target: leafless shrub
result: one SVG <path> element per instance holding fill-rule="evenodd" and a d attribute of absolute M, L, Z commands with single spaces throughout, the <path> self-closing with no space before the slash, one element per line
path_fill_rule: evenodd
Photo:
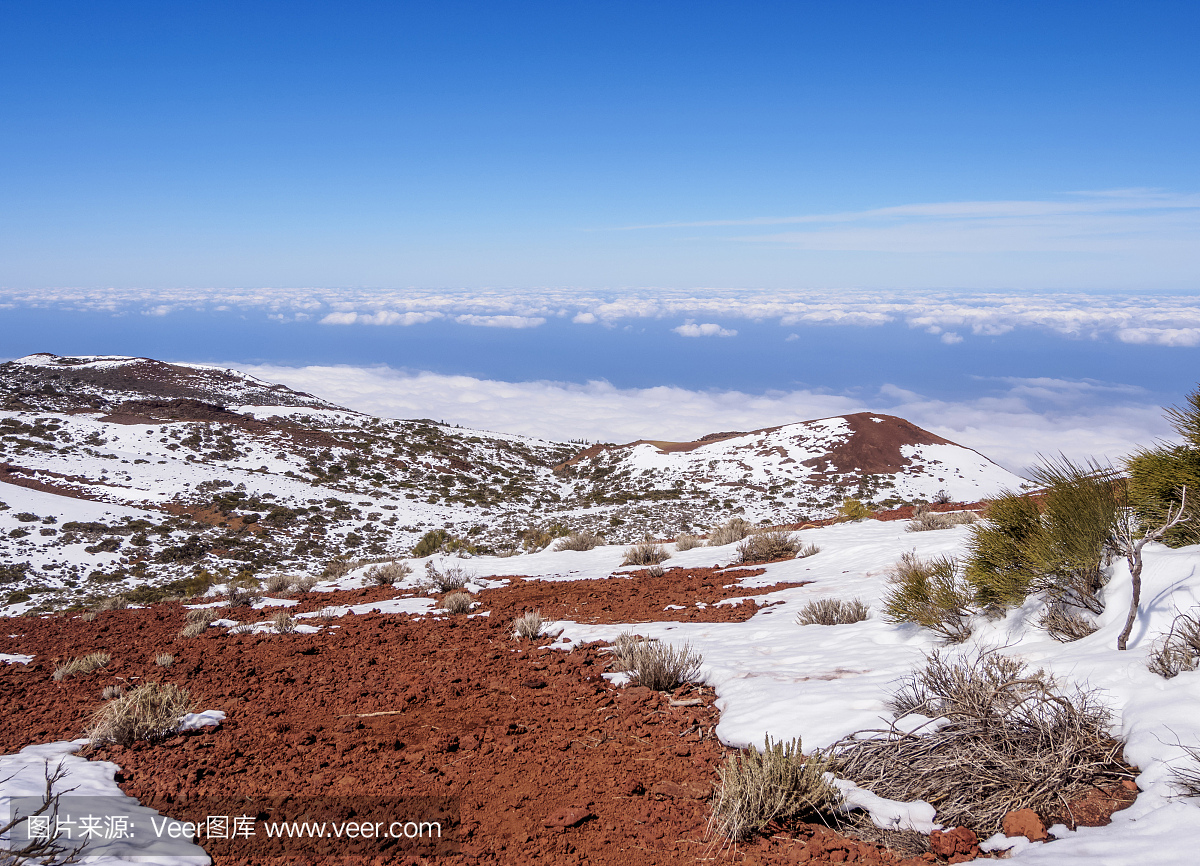
<path fill-rule="evenodd" d="M 272 595 L 286 595 L 295 591 L 295 587 L 298 580 L 296 576 L 284 574 L 276 574 L 269 577 L 266 582 L 265 587 L 266 592 Z"/>
<path fill-rule="evenodd" d="M 106 611 L 127 609 L 129 606 L 129 600 L 125 595 L 119 594 L 104 599 L 96 606 L 96 610 L 101 612 Z"/>
<path fill-rule="evenodd" d="M 711 803 L 712 812 L 708 826 L 708 834 L 732 842 L 748 839 L 773 822 L 786 820 L 800 815 L 831 811 L 841 803 L 841 795 L 823 778 L 828 764 L 818 755 L 803 758 L 800 739 L 772 743 L 768 735 L 761 751 L 751 748 L 730 755 L 718 769 L 719 785 Z"/>
<path fill-rule="evenodd" d="M 739 544 L 737 561 L 741 563 L 762 563 L 794 558 L 799 548 L 798 542 L 791 533 L 784 531 L 768 531 L 754 532 Z"/>
<path fill-rule="evenodd" d="M 1054 599 L 1039 619 L 1039 624 L 1054 639 L 1064 643 L 1078 640 L 1095 632 L 1099 626 L 1064 599 Z"/>
<path fill-rule="evenodd" d="M 93 714 L 86 733 L 93 746 L 110 742 L 126 746 L 138 740 L 156 741 L 171 735 L 176 731 L 180 719 L 193 708 L 188 692 L 171 683 L 148 682 L 105 704 Z"/>
<path fill-rule="evenodd" d="M 124 693 L 124 689 L 122 685 L 118 684 L 112 684 L 104 687 L 101 692 L 101 698 L 106 701 L 121 697 Z"/>
<path fill-rule="evenodd" d="M 364 574 L 364 584 L 386 585 L 390 586 L 402 581 L 412 573 L 412 568 L 407 562 L 395 561 L 389 563 L 371 566 Z"/>
<path fill-rule="evenodd" d="M 645 637 L 622 633 L 614 644 L 612 652 L 616 667 L 629 673 L 632 681 L 658 691 L 670 691 L 685 683 L 693 681 L 699 671 L 703 658 L 686 643 L 680 648 Z"/>
<path fill-rule="evenodd" d="M 665 570 L 659 563 L 648 567 L 646 570 L 648 576 L 654 578 L 665 576 Z"/>
<path fill-rule="evenodd" d="M 825 598 L 812 601 L 806 604 L 797 615 L 796 620 L 799 625 L 818 625 L 829 626 L 855 623 L 866 620 L 869 614 L 869 605 L 857 598 L 848 601 L 834 598 Z"/>
<path fill-rule="evenodd" d="M 103 652 L 94 652 L 71 660 L 57 667 L 52 675 L 53 681 L 61 681 L 65 678 L 89 673 L 107 665 L 111 660 L 110 654 Z"/>
<path fill-rule="evenodd" d="M 1181 673 L 1196 670 L 1200 665 L 1200 608 L 1194 608 L 1191 613 L 1181 613 L 1176 616 L 1168 632 L 1162 635 L 1151 644 L 1148 666 L 1152 672 L 1169 679 Z"/>
<path fill-rule="evenodd" d="M 426 565 L 426 587 L 440 593 L 444 593 L 463 589 L 475 575 L 467 573 L 460 565 L 447 566 L 444 571 L 439 571 L 431 560 Z"/>
<path fill-rule="evenodd" d="M 688 532 L 679 533 L 675 541 L 676 550 L 680 552 L 692 549 L 703 545 L 703 540 L 698 536 Z"/>
<path fill-rule="evenodd" d="M 887 730 L 857 732 L 829 749 L 830 769 L 878 795 L 901 801 L 924 800 L 937 805 L 939 821 L 948 826 L 965 825 L 985 837 L 999 831 L 1005 813 L 1026 807 L 1043 814 L 1096 784 L 1111 782 L 1126 774 L 1118 761 L 1122 745 L 1110 736 L 1110 715 L 1092 690 L 1061 690 L 1045 671 L 1029 672 L 1021 661 L 986 651 L 968 659 L 950 660 L 937 653 L 930 655 L 924 668 L 911 674 L 890 702 L 897 719 L 912 713 L 944 720 L 926 732 L 904 733 L 894 726 Z"/>
<path fill-rule="evenodd" d="M 455 614 L 461 614 L 469 612 L 473 604 L 473 600 L 470 594 L 462 591 L 457 591 L 451 593 L 444 598 L 442 603 L 444 608 L 448 613 Z"/>
<path fill-rule="evenodd" d="M 1172 768 L 1172 775 L 1174 784 L 1181 789 L 1183 796 L 1191 798 L 1200 798 L 1200 747 L 1184 745 L 1182 747 L 1188 754 L 1190 761 L 1188 766 Z"/>
<path fill-rule="evenodd" d="M 934 502 L 938 504 L 948 504 L 954 501 L 950 493 L 943 489 L 939 489 L 934 497 Z"/>
<path fill-rule="evenodd" d="M 941 530 L 952 528 L 956 526 L 976 523 L 979 517 L 970 511 L 944 512 L 934 512 L 929 510 L 927 506 L 917 506 L 914 510 L 912 519 L 908 522 L 907 531 L 912 532 Z"/>
<path fill-rule="evenodd" d="M 621 565 L 638 565 L 643 566 L 656 565 L 670 558 L 670 554 L 662 545 L 652 541 L 643 541 L 632 546 L 626 550 Z"/>
<path fill-rule="evenodd" d="M 61 797 L 72 789 L 54 791 L 55 786 L 68 775 L 61 761 L 53 772 L 48 760 L 44 767 L 45 788 L 39 805 L 28 814 L 15 814 L 15 806 L 5 811 L 11 818 L 0 825 L 0 851 L 0 864 L 23 866 L 27 864 L 64 864 L 77 862 L 84 848 L 82 842 L 72 850 L 61 843 L 64 833 L 58 818 Z M 52 831 L 43 835 L 34 831 L 33 822 L 29 819 L 41 816 Z M 29 840 L 19 847 L 9 847 L 19 845 L 18 840 Z M 9 781 L 10 777 L 0 780 L 0 784 Z M 65 832 L 69 840 L 71 832 L 68 828 Z M 23 830 L 18 829 L 22 823 L 26 825 Z"/>
<path fill-rule="evenodd" d="M 305 593 L 311 591 L 318 581 L 317 578 L 310 575 L 305 575 L 298 580 L 295 585 L 298 592 Z"/>
<path fill-rule="evenodd" d="M 273 616 L 271 621 L 275 631 L 279 634 L 286 634 L 295 633 L 297 626 L 296 621 L 288 610 L 280 610 Z"/>
<path fill-rule="evenodd" d="M 173 655 L 166 653 L 162 653 L 155 656 L 155 664 L 160 667 L 167 667 L 172 666 L 175 660 Z"/>
<path fill-rule="evenodd" d="M 541 635 L 545 620 L 539 611 L 529 611 L 514 619 L 512 624 L 517 637 L 535 641 Z"/>
<path fill-rule="evenodd" d="M 80 617 L 82 621 L 87 622 L 91 622 L 95 620 L 97 616 L 97 612 L 93 610 L 84 612 Z"/>
<path fill-rule="evenodd" d="M 344 557 L 337 557 L 327 562 L 323 569 L 321 577 L 328 580 L 334 580 L 342 578 L 352 570 L 352 566 L 348 559 Z"/>
<path fill-rule="evenodd" d="M 574 531 L 559 540 L 554 546 L 555 551 L 587 551 L 605 543 L 602 537 L 590 531 Z"/>
<path fill-rule="evenodd" d="M 739 541 L 745 538 L 753 532 L 753 526 L 741 517 L 734 517 L 722 524 L 717 525 L 711 528 L 708 535 L 708 546 L 721 546 Z"/>
<path fill-rule="evenodd" d="M 263 596 L 257 587 L 240 584 L 230 584 L 227 589 L 226 607 L 233 608 L 248 606 L 252 606 L 262 601 Z"/>

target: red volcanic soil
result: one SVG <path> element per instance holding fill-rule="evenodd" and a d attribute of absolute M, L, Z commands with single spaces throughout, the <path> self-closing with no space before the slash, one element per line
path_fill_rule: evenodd
<path fill-rule="evenodd" d="M 517 582 L 478 595 L 490 617 L 411 616 L 373 613 L 312 621 L 325 626 L 320 634 L 232 635 L 217 627 L 194 639 L 178 639 L 186 611 L 179 603 L 100 613 L 89 623 L 75 616 L 6 619 L 0 638 L 0 651 L 36 654 L 33 663 L 0 665 L 0 702 L 6 709 L 0 751 L 80 736 L 106 685 L 166 680 L 188 689 L 198 709 L 223 709 L 227 719 L 217 728 L 172 737 L 156 745 L 104 746 L 90 757 L 117 762 L 121 789 L 140 801 L 178 819 L 194 819 L 215 799 L 272 814 L 348 798 L 449 797 L 453 843 L 428 861 L 377 842 L 339 842 L 322 850 L 294 846 L 276 855 L 234 843 L 205 842 L 216 864 L 303 863 L 550 863 L 691 864 L 706 856 L 761 864 L 934 862 L 934 854 L 910 860 L 812 824 L 778 828 L 769 836 L 722 853 L 705 835 L 717 766 L 728 752 L 712 734 L 719 717 L 711 688 L 684 685 L 671 696 L 640 687 L 615 688 L 603 678 L 609 659 L 595 644 L 565 652 L 511 639 L 511 616 L 539 606 L 547 616 L 614 623 L 665 618 L 661 608 L 676 598 L 709 602 L 709 608 L 667 612 L 713 620 L 745 620 L 758 605 L 710 606 L 722 598 L 767 592 L 734 586 L 747 570 L 676 569 L 657 579 L 646 573 L 607 581 Z M 113 655 L 107 668 L 57 683 L 50 678 L 57 662 L 100 649 Z M 374 587 L 360 591 L 304 594 L 297 610 L 395 597 L 394 589 Z M 235 618 L 268 619 L 273 612 L 241 608 Z M 159 653 L 173 654 L 173 666 L 155 665 Z"/>

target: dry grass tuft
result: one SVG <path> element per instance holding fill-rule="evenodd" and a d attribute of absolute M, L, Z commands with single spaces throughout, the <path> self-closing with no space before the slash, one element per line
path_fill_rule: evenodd
<path fill-rule="evenodd" d="M 213 621 L 220 618 L 220 614 L 216 608 L 194 608 L 188 610 L 186 616 L 186 626 L 178 633 L 178 637 L 189 639 L 204 633 Z"/>
<path fill-rule="evenodd" d="M 101 698 L 106 701 L 121 697 L 124 693 L 124 689 L 122 685 L 118 684 L 112 684 L 104 687 L 101 692 Z"/>
<path fill-rule="evenodd" d="M 272 595 L 285 595 L 290 594 L 295 591 L 296 585 L 299 579 L 297 576 L 284 574 L 276 574 L 269 577 L 265 584 L 265 588 L 266 592 Z"/>
<path fill-rule="evenodd" d="M 784 531 L 760 531 L 748 536 L 737 548 L 738 555 L 736 561 L 742 563 L 763 563 L 794 558 L 799 550 L 799 543 L 791 533 Z"/>
<path fill-rule="evenodd" d="M 53 681 L 61 681 L 66 678 L 89 673 L 105 666 L 112 660 L 110 654 L 103 652 L 95 652 L 76 658 L 72 659 L 56 668 L 52 675 Z"/>
<path fill-rule="evenodd" d="M 1169 679 L 1181 673 L 1196 670 L 1200 665 L 1200 608 L 1194 608 L 1192 613 L 1180 613 L 1175 618 L 1170 629 L 1151 644 L 1148 666 L 1152 672 Z"/>
<path fill-rule="evenodd" d="M 650 541 L 644 541 L 632 546 L 625 551 L 622 565 L 637 565 L 644 566 L 657 565 L 670 558 L 671 554 L 660 544 Z"/>
<path fill-rule="evenodd" d="M 914 532 L 939 530 L 952 528 L 956 526 L 974 524 L 979 518 L 971 511 L 947 512 L 932 512 L 925 506 L 917 506 L 914 510 L 912 518 L 908 524 L 907 531 Z"/>
<path fill-rule="evenodd" d="M 288 610 L 280 610 L 271 619 L 272 624 L 276 633 L 281 634 L 290 634 L 296 632 L 297 622 Z"/>
<path fill-rule="evenodd" d="M 683 684 L 693 681 L 698 674 L 703 658 L 686 643 L 679 648 L 630 633 L 622 633 L 613 644 L 611 650 L 616 668 L 629 673 L 632 681 L 657 691 L 671 691 Z"/>
<path fill-rule="evenodd" d="M 561 539 L 553 546 L 555 551 L 587 551 L 605 543 L 604 538 L 590 531 L 573 531 Z"/>
<path fill-rule="evenodd" d="M 762 831 L 768 824 L 807 814 L 832 811 L 841 803 L 841 795 L 823 778 L 828 764 L 818 755 L 803 758 L 800 739 L 772 743 L 768 735 L 762 752 L 752 748 L 730 755 L 718 769 L 719 786 L 711 803 L 712 813 L 708 827 L 709 835 L 735 842 L 747 839 Z"/>
<path fill-rule="evenodd" d="M 443 608 L 450 614 L 463 614 L 469 612 L 473 604 L 473 600 L 470 594 L 462 591 L 457 591 L 451 593 L 444 598 L 442 604 Z"/>
<path fill-rule="evenodd" d="M 867 619 L 870 608 L 866 603 L 857 598 L 848 601 L 834 598 L 825 598 L 812 601 L 806 604 L 797 615 L 796 622 L 800 625 L 816 625 L 831 626 L 856 623 Z"/>
<path fill-rule="evenodd" d="M 947 826 L 964 825 L 984 837 L 1000 831 L 1005 813 L 1026 807 L 1043 815 L 1095 785 L 1113 781 L 1128 774 L 1118 761 L 1122 745 L 1109 734 L 1111 717 L 1094 692 L 1081 689 L 1065 692 L 1044 671 L 1029 672 L 1023 662 L 987 651 L 972 658 L 951 661 L 934 652 L 923 669 L 913 673 L 890 701 L 897 719 L 911 713 L 943 720 L 939 727 L 905 734 L 893 726 L 889 730 L 860 732 L 837 743 L 829 750 L 831 770 L 882 797 L 903 801 L 922 799 L 937 806 L 939 821 Z"/>
<path fill-rule="evenodd" d="M 402 581 L 412 573 L 412 568 L 407 562 L 393 561 L 393 562 L 371 566 L 364 574 L 363 581 L 365 585 L 381 585 L 391 586 Z"/>
<path fill-rule="evenodd" d="M 175 660 L 173 655 L 166 653 L 162 653 L 155 656 L 155 664 L 160 667 L 168 667 L 174 664 Z"/>
<path fill-rule="evenodd" d="M 298 580 L 295 585 L 296 590 L 301 593 L 306 593 L 311 591 L 318 582 L 318 579 L 310 575 L 305 575 Z"/>
<path fill-rule="evenodd" d="M 129 606 L 129 599 L 124 595 L 115 595 L 104 599 L 97 605 L 95 609 L 100 612 L 106 611 L 127 609 Z"/>
<path fill-rule="evenodd" d="M 675 541 L 676 550 L 679 552 L 686 551 L 701 546 L 704 542 L 699 536 L 689 533 L 684 532 L 679 534 Z"/>
<path fill-rule="evenodd" d="M 91 610 L 83 613 L 80 617 L 82 621 L 87 622 L 91 622 L 95 620 L 97 616 L 97 611 Z"/>
<path fill-rule="evenodd" d="M 535 640 L 542 635 L 542 630 L 545 620 L 539 611 L 529 611 L 514 619 L 512 623 L 516 637 L 531 640 Z"/>
<path fill-rule="evenodd" d="M 753 532 L 753 526 L 741 517 L 734 517 L 722 524 L 717 525 L 710 529 L 708 536 L 708 546 L 721 546 L 739 541 L 745 538 Z"/>
<path fill-rule="evenodd" d="M 139 740 L 156 741 L 166 738 L 175 732 L 181 717 L 193 709 L 188 692 L 171 683 L 160 684 L 148 682 L 108 702 L 94 713 L 86 732 L 93 747 L 108 742 L 127 745 Z"/>

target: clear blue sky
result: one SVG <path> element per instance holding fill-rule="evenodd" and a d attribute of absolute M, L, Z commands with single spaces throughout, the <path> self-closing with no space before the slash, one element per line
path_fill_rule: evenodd
<path fill-rule="evenodd" d="M 1200 5 L 1194 2 L 460 3 L 138 3 L 117 2 L 0 2 L 0 287 L 356 286 L 989 287 L 1195 290 L 1200 269 L 1200 122 Z"/>

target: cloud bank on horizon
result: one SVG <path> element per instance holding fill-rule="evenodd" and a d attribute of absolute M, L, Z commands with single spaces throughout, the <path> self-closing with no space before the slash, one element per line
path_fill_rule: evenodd
<path fill-rule="evenodd" d="M 959 401 L 934 399 L 888 384 L 869 399 L 806 390 L 776 391 L 756 395 L 734 390 L 693 390 L 671 386 L 621 389 L 601 380 L 578 384 L 551 381 L 507 382 L 464 376 L 399 370 L 384 366 L 304 366 L 228 364 L 244 372 L 307 392 L 358 411 L 391 418 L 427 418 L 467 427 L 561 441 L 569 439 L 621 443 L 642 439 L 689 441 L 711 432 L 755 429 L 861 411 L 899 415 L 939 435 L 976 450 L 1017 473 L 1036 462 L 1039 454 L 1116 460 L 1140 446 L 1168 437 L 1171 431 L 1159 406 L 1147 402 L 1141 388 L 1047 378 L 1007 380 L 1000 395 Z"/>
<path fill-rule="evenodd" d="M 605 293 L 566 289 L 522 289 L 444 290 L 416 289 L 218 288 L 212 289 L 129 290 L 115 289 L 0 290 L 0 308 L 53 308 L 104 313 L 167 316 L 174 312 L 235 310 L 258 311 L 280 321 L 315 321 L 331 327 L 376 326 L 410 327 L 447 319 L 466 326 L 517 329 L 537 328 L 552 319 L 566 319 L 578 325 L 619 326 L 646 319 L 681 320 L 672 330 L 684 337 L 736 337 L 737 329 L 725 327 L 721 320 L 777 321 L 781 326 L 877 326 L 898 322 L 939 336 L 944 343 L 959 343 L 964 335 L 994 337 L 1025 328 L 1069 338 L 1115 340 L 1126 344 L 1189 347 L 1200 346 L 1200 295 L 1179 293 L 854 291 L 849 290 L 773 291 L 752 289 L 622 290 Z"/>

